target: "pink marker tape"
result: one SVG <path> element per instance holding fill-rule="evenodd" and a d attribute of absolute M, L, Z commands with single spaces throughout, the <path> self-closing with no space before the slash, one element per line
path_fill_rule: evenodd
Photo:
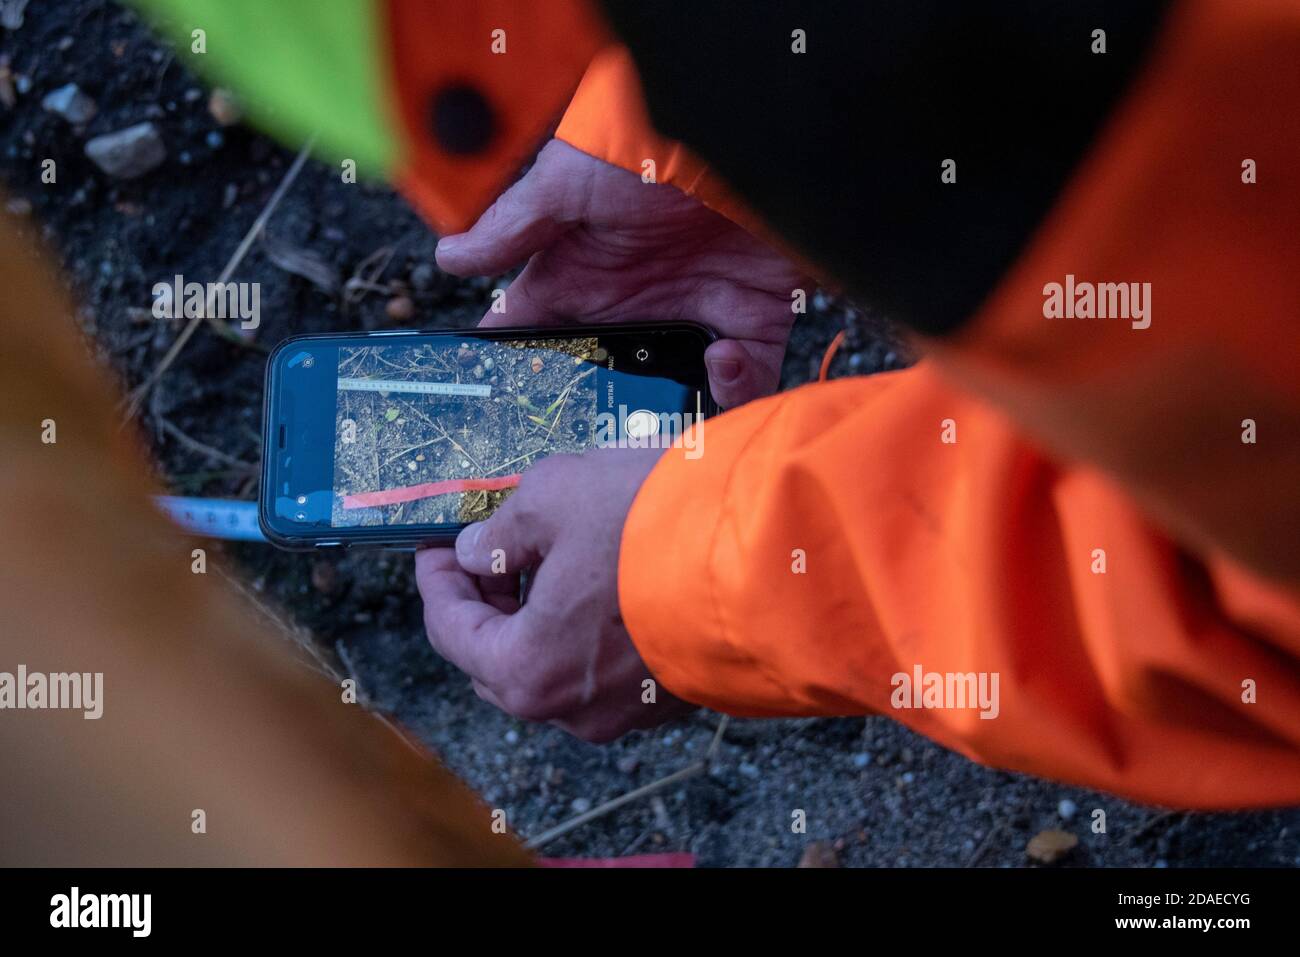
<path fill-rule="evenodd" d="M 488 478 L 451 479 L 405 487 L 347 495 L 343 497 L 342 506 L 345 510 L 397 504 L 458 492 L 481 491 L 497 491 L 518 486 L 522 476 L 518 474 Z"/>

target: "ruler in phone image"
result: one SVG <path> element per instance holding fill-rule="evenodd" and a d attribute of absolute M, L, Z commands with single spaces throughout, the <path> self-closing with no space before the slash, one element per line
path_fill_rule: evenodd
<path fill-rule="evenodd" d="M 347 391 L 395 392 L 440 395 L 457 395 L 489 398 L 493 389 L 490 385 L 482 384 L 456 383 L 402 380 L 390 380 L 339 378 L 337 389 Z"/>
<path fill-rule="evenodd" d="M 209 498 L 200 498 L 173 496 L 155 496 L 155 502 L 168 517 L 185 531 L 198 536 L 240 541 L 267 541 L 258 524 L 256 503 L 252 502 Z"/>

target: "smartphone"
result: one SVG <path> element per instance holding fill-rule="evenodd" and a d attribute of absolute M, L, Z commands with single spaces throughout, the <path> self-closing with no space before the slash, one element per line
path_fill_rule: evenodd
<path fill-rule="evenodd" d="M 545 456 L 603 446 L 668 447 L 680 439 L 689 456 L 697 433 L 690 427 L 718 411 L 709 391 L 703 351 L 717 337 L 702 324 L 677 322 L 429 332 L 401 331 L 296 336 L 279 344 L 269 358 L 266 382 L 259 525 L 274 545 L 293 550 L 362 547 L 409 548 L 452 543 L 464 525 L 487 518 L 511 493 L 529 467 Z"/>

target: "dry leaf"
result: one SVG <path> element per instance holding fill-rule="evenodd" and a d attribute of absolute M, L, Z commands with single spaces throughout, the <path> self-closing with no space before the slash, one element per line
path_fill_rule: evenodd
<path fill-rule="evenodd" d="M 308 250 L 298 248 L 287 242 L 275 239 L 263 231 L 261 238 L 264 251 L 273 264 L 286 271 L 306 279 L 331 296 L 339 289 L 340 278 L 336 269 L 315 253 Z"/>
<path fill-rule="evenodd" d="M 1078 837 L 1073 833 L 1057 829 L 1049 829 L 1041 832 L 1031 839 L 1025 849 L 1026 854 L 1033 860 L 1046 864 L 1052 864 L 1069 854 L 1078 845 Z"/>
<path fill-rule="evenodd" d="M 825 842 L 814 842 L 805 849 L 797 866 L 801 868 L 839 868 L 838 857 L 833 847 Z"/>

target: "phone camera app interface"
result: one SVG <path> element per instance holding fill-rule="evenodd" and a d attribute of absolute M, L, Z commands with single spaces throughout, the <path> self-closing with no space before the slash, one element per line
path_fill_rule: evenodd
<path fill-rule="evenodd" d="M 598 409 L 598 376 L 604 351 L 594 337 L 515 341 L 448 338 L 416 345 L 388 344 L 341 348 L 338 364 L 332 525 L 345 526 L 467 523 L 486 519 L 518 484 L 524 471 L 544 455 L 583 451 L 593 445 Z"/>

